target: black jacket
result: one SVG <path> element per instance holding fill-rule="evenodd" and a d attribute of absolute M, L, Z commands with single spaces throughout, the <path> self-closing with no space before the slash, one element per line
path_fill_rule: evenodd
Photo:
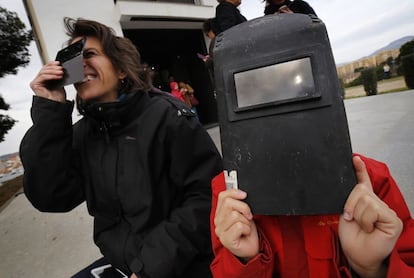
<path fill-rule="evenodd" d="M 33 99 L 32 114 L 33 124 L 21 142 L 20 153 L 25 171 L 24 178 L 25 193 L 34 206 L 42 211 L 55 212 L 69 211 L 86 200 L 89 212 L 94 218 L 94 240 L 104 256 L 115 266 L 128 274 L 134 272 L 144 277 L 210 277 L 209 264 L 212 258 L 209 228 L 209 215 L 211 204 L 211 179 L 222 170 L 221 158 L 209 136 L 188 108 L 171 97 L 158 94 L 152 97 L 145 93 L 138 93 L 126 101 L 89 106 L 85 110 L 85 116 L 72 127 L 71 118 L 73 103 L 64 104 L 37 97 Z"/>
<path fill-rule="evenodd" d="M 300 0 L 296 0 L 292 1 L 288 0 L 282 4 L 278 5 L 274 4 L 270 4 L 265 7 L 264 15 L 265 14 L 266 15 L 273 14 L 277 12 L 281 6 L 286 5 L 295 13 L 307 14 L 311 14 L 317 16 L 314 10 L 307 2 Z"/>
<path fill-rule="evenodd" d="M 216 34 L 217 35 L 226 30 L 236 25 L 246 21 L 246 19 L 240 12 L 238 8 L 234 5 L 228 2 L 223 2 L 216 6 L 216 14 L 215 18 Z"/>

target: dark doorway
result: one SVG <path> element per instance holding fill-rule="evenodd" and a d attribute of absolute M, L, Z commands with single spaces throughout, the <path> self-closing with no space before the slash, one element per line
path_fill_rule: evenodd
<path fill-rule="evenodd" d="M 169 84 L 170 77 L 173 77 L 175 81 L 182 81 L 190 84 L 194 89 L 196 98 L 200 101 L 197 109 L 200 121 L 204 125 L 208 125 L 217 123 L 217 105 L 214 95 L 214 91 L 208 71 L 204 64 L 204 62 L 197 57 L 197 53 L 206 54 L 207 52 L 202 31 L 198 30 L 170 29 L 123 29 L 125 37 L 128 37 L 137 47 L 141 55 L 141 60 L 153 67 L 155 71 L 154 80 L 154 85 L 159 88 L 165 91 L 170 91 Z"/>

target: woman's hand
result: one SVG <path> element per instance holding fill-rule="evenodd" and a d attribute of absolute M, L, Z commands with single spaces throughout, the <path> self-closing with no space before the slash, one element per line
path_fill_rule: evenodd
<path fill-rule="evenodd" d="M 215 227 L 215 232 L 221 242 L 231 253 L 245 261 L 248 261 L 259 253 L 259 243 L 258 234 L 250 208 L 245 202 L 241 201 L 246 198 L 247 194 L 240 190 L 230 189 L 220 193 L 218 199 L 217 208 L 214 220 Z"/>
<path fill-rule="evenodd" d="M 285 5 L 284 5 L 280 7 L 277 13 L 284 13 L 293 14 L 293 12 L 290 8 Z"/>
<path fill-rule="evenodd" d="M 387 268 L 384 262 L 393 250 L 394 246 L 402 231 L 402 222 L 393 210 L 388 207 L 373 191 L 371 183 L 364 163 L 359 156 L 355 156 L 353 161 L 358 183 L 352 191 L 345 204 L 344 213 L 340 218 L 339 227 L 339 236 L 343 250 L 352 268 L 362 277 L 386 277 Z"/>
<path fill-rule="evenodd" d="M 64 72 L 63 68 L 58 61 L 52 61 L 43 66 L 37 75 L 30 84 L 30 86 L 34 93 L 38 96 L 50 99 L 55 101 L 64 102 L 66 101 L 66 94 L 63 87 L 55 88 L 52 89 L 47 87 L 47 83 L 54 80 L 59 80 L 63 78 Z"/>

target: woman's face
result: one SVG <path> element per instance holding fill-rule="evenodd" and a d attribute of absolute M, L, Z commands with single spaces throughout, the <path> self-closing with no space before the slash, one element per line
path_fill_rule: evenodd
<path fill-rule="evenodd" d="M 84 101 L 103 102 L 110 102 L 115 101 L 118 97 L 118 89 L 121 79 L 125 78 L 125 74 L 120 71 L 115 69 L 108 56 L 104 53 L 100 41 L 94 37 L 87 37 L 87 38 L 83 52 L 83 56 L 84 72 L 85 78 L 82 82 L 75 84 L 78 96 Z M 74 38 L 73 43 L 82 38 Z"/>

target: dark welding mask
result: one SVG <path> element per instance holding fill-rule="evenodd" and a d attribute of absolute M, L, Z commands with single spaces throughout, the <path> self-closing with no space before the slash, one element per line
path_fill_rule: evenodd
<path fill-rule="evenodd" d="M 215 81 L 217 96 L 222 151 L 228 184 L 238 184 L 238 187 L 248 193 L 247 202 L 255 214 L 286 215 L 341 214 L 346 199 L 356 182 L 352 160 L 352 152 L 345 111 L 335 65 L 326 29 L 322 21 L 316 17 L 300 14 L 279 14 L 258 18 L 233 27 L 217 36 L 214 52 Z"/>

